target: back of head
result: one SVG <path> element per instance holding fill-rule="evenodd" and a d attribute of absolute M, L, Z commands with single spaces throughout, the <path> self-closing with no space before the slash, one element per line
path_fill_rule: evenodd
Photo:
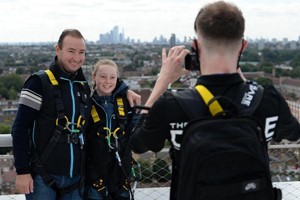
<path fill-rule="evenodd" d="M 233 4 L 222 1 L 219 1 L 214 3 L 208 4 L 200 10 L 195 20 L 194 27 L 196 33 L 202 37 L 206 42 L 211 43 L 222 44 L 227 45 L 225 44 L 239 43 L 243 37 L 245 26 L 245 21 L 242 13 L 240 9 Z"/>

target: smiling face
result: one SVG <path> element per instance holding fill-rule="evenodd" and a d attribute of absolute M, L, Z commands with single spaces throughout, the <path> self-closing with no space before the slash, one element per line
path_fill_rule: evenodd
<path fill-rule="evenodd" d="M 65 71 L 69 73 L 73 73 L 75 72 L 81 67 L 85 60 L 86 47 L 85 42 L 83 38 L 79 38 L 68 35 L 64 38 L 61 46 L 59 45 L 56 46 L 56 53 L 58 65 L 60 67 Z"/>
<path fill-rule="evenodd" d="M 96 89 L 97 92 L 99 96 L 110 96 L 115 88 L 117 83 L 117 67 L 111 64 L 99 64 L 101 65 L 96 65 L 96 70 L 93 75 L 93 79 L 95 83 Z"/>

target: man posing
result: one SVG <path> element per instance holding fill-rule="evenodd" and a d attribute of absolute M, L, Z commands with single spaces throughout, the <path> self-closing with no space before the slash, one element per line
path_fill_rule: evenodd
<path fill-rule="evenodd" d="M 86 81 L 81 68 L 85 60 L 86 50 L 85 40 L 80 32 L 75 29 L 66 29 L 61 34 L 55 49 L 56 57 L 48 70 L 34 74 L 27 79 L 21 93 L 18 112 L 12 128 L 14 159 L 17 174 L 16 181 L 16 188 L 19 193 L 26 194 L 26 199 L 46 200 L 63 199 L 83 199 L 80 194 L 83 171 L 84 155 L 84 138 L 88 116 L 90 116 L 90 89 Z M 140 103 L 140 96 L 128 90 L 127 97 L 132 107 L 134 101 Z"/>

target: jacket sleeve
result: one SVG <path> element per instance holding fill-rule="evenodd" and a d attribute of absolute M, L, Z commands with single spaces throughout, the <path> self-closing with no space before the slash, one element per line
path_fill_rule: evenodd
<path fill-rule="evenodd" d="M 148 114 L 141 114 L 132 132 L 130 139 L 130 146 L 132 150 L 136 153 L 143 153 L 149 150 L 149 149 L 143 140 L 143 138 L 142 134 L 144 121 L 147 115 Z"/>
<path fill-rule="evenodd" d="M 141 114 L 132 133 L 130 142 L 132 150 L 136 153 L 143 153 L 149 150 L 154 152 L 158 152 L 164 147 L 165 141 L 168 137 L 170 132 L 169 127 L 167 120 L 168 119 L 167 105 L 166 107 L 167 102 L 165 101 L 164 97 L 160 97 L 162 98 L 158 99 L 150 110 L 148 114 Z"/>
<path fill-rule="evenodd" d="M 278 101 L 279 114 L 278 115 L 278 127 L 275 128 L 274 134 L 272 139 L 277 142 L 279 142 L 283 139 L 286 139 L 290 141 L 295 141 L 299 139 L 300 137 L 300 127 L 299 122 L 293 115 L 289 106 L 286 101 L 283 97 L 273 86 L 269 86 L 270 96 Z M 266 126 L 272 126 L 272 125 L 271 121 L 268 125 L 267 123 Z"/>
<path fill-rule="evenodd" d="M 30 161 L 30 136 L 29 134 L 34 124 L 34 122 L 38 115 L 42 101 L 42 97 L 41 95 L 42 91 L 41 82 L 38 76 L 33 76 L 26 81 L 23 88 L 21 92 L 19 103 L 18 111 L 12 127 L 13 149 L 16 170 L 17 174 L 26 174 L 30 173 L 30 169 L 29 165 Z"/>

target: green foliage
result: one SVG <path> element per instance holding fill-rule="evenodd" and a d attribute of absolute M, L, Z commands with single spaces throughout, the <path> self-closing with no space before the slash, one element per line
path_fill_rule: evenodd
<path fill-rule="evenodd" d="M 171 180 L 171 173 L 169 167 L 169 165 L 167 161 L 160 158 L 159 158 L 155 160 L 153 164 L 153 175 L 155 179 L 159 182 L 166 182 L 170 180 Z"/>
<path fill-rule="evenodd" d="M 11 131 L 11 127 L 10 126 L 6 124 L 0 123 L 0 134 L 10 134 Z"/>
<path fill-rule="evenodd" d="M 268 85 L 272 84 L 272 80 L 268 78 L 260 77 L 261 78 L 257 78 L 256 81 L 258 84 L 263 85 Z"/>
<path fill-rule="evenodd" d="M 24 81 L 20 75 L 16 74 L 11 74 L 3 76 L 2 76 L 0 80 L 0 96 L 1 96 L 6 99 L 16 99 L 17 97 L 17 95 L 21 90 L 23 86 Z"/>
<path fill-rule="evenodd" d="M 11 132 L 11 128 L 10 126 L 6 124 L 0 123 L 0 134 L 10 134 Z M 0 147 L 0 153 L 1 155 L 6 154 L 10 152 L 12 152 L 12 147 Z"/>
<path fill-rule="evenodd" d="M 21 75 L 25 73 L 25 72 L 24 68 L 20 67 L 19 66 L 16 70 L 16 74 L 17 74 Z"/>
<path fill-rule="evenodd" d="M 30 74 L 32 74 L 39 71 L 40 69 L 41 71 L 41 68 L 36 66 L 32 66 L 31 68 L 30 66 L 29 72 L 30 70 Z"/>
<path fill-rule="evenodd" d="M 136 68 L 132 65 L 134 64 L 126 64 L 128 65 L 124 66 L 123 70 L 124 68 L 124 71 L 132 71 Z"/>
<path fill-rule="evenodd" d="M 0 155 L 11 154 L 12 152 L 12 147 L 4 147 L 0 148 Z"/>
<path fill-rule="evenodd" d="M 255 66 L 251 64 L 245 64 L 241 66 L 242 71 L 245 72 L 254 72 L 259 71 L 259 67 L 257 66 Z"/>
<path fill-rule="evenodd" d="M 138 162 L 140 163 L 141 167 L 142 176 L 141 178 L 141 182 L 146 183 L 151 183 L 152 181 L 152 176 L 151 165 L 150 161 L 142 159 L 139 159 Z"/>
<path fill-rule="evenodd" d="M 261 67 L 261 70 L 268 73 L 272 73 L 273 67 L 274 69 L 274 64 L 271 62 L 264 62 L 263 64 L 262 62 L 260 69 Z"/>
<path fill-rule="evenodd" d="M 260 60 L 260 56 L 259 56 L 257 51 L 254 49 L 249 49 L 249 48 L 245 50 L 242 55 L 241 60 L 242 61 L 251 61 L 253 62 L 258 61 Z"/>
<path fill-rule="evenodd" d="M 264 61 L 277 63 L 281 61 L 282 61 L 282 59 L 280 55 L 281 55 L 279 51 L 278 50 L 264 49 L 262 51 L 262 57 Z"/>

